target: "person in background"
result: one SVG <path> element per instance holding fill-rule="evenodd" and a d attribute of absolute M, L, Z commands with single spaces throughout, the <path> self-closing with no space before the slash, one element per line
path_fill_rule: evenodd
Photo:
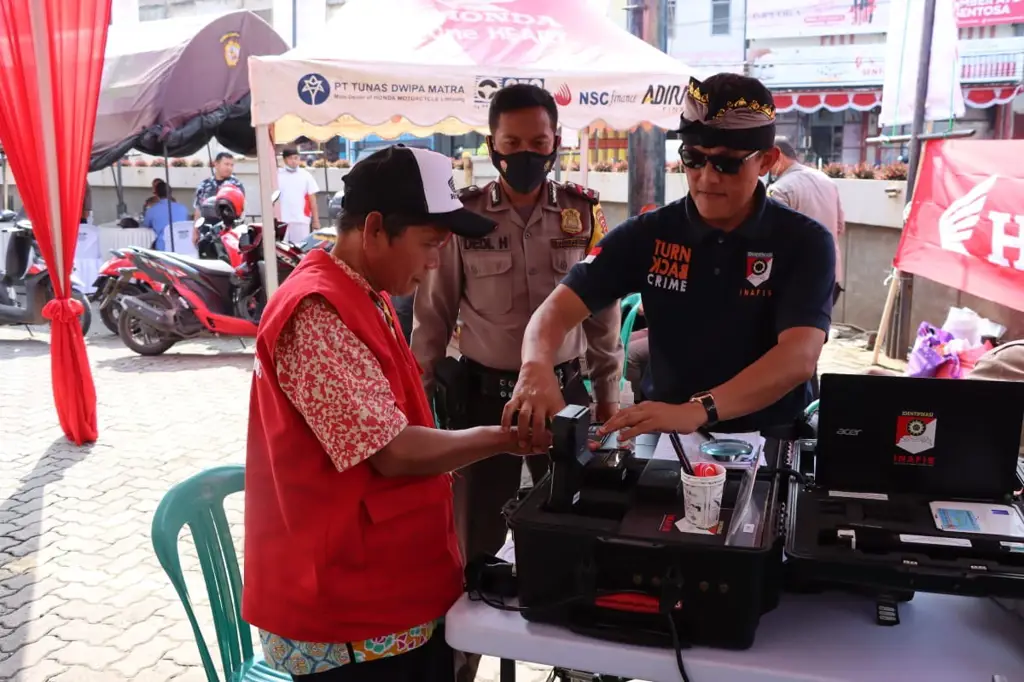
<path fill-rule="evenodd" d="M 641 383 L 650 359 L 650 351 L 648 333 L 650 329 L 646 328 L 631 332 L 627 353 L 625 377 L 631 385 L 635 396 L 641 393 Z M 639 305 L 638 319 L 643 315 L 643 303 Z"/>
<path fill-rule="evenodd" d="M 160 200 L 156 192 L 157 184 L 162 183 L 166 184 L 162 178 L 154 178 L 151 183 L 152 193 L 145 201 L 143 207 L 143 215 L 147 209 Z"/>
<path fill-rule="evenodd" d="M 83 197 L 83 201 L 80 218 L 80 224 L 89 222 L 90 216 L 92 212 L 92 206 L 91 187 L 87 180 L 85 184 Z"/>
<path fill-rule="evenodd" d="M 158 179 L 153 184 L 157 201 L 146 210 L 141 226 L 151 228 L 155 232 L 154 248 L 158 250 L 167 250 L 170 246 L 165 240 L 168 226 L 176 222 L 188 221 L 188 208 L 170 198 L 169 186 L 162 180 Z"/>
<path fill-rule="evenodd" d="M 333 250 L 313 249 L 269 300 L 257 334 L 247 438 L 243 618 L 258 629 L 266 662 L 303 682 L 454 682 L 455 654 L 445 641 L 443 617 L 463 592 L 463 565 L 453 524 L 451 472 L 498 453 L 530 454 L 547 448 L 519 449 L 518 438 L 496 426 L 447 431 L 436 429 L 416 362 L 395 323 L 389 294 L 409 294 L 438 263 L 440 251 L 451 236 L 480 240 L 494 229 L 494 221 L 465 210 L 451 186 L 451 159 L 435 152 L 396 145 L 367 156 L 345 178 L 345 204 Z"/>
<path fill-rule="evenodd" d="M 279 204 L 282 221 L 288 224 L 286 241 L 299 245 L 304 242 L 312 230 L 320 229 L 320 225 L 316 197 L 319 190 L 314 177 L 305 169 L 300 167 L 300 158 L 298 150 L 293 147 L 287 147 L 282 152 L 283 167 L 278 169 L 278 188 L 280 192 Z"/>
<path fill-rule="evenodd" d="M 205 179 L 199 183 L 195 191 L 193 205 L 193 218 L 198 218 L 201 214 L 201 207 L 204 201 L 215 196 L 222 185 L 229 184 L 239 187 L 244 196 L 245 190 L 243 183 L 233 174 L 234 168 L 234 156 L 227 152 L 221 152 L 216 155 L 213 168 L 213 176 Z M 197 228 L 193 228 L 192 238 L 193 244 L 197 244 L 200 236 Z"/>
<path fill-rule="evenodd" d="M 834 306 L 843 290 L 843 265 L 840 238 L 845 231 L 845 220 L 838 188 L 835 182 L 823 173 L 800 163 L 797 159 L 797 151 L 785 136 L 776 136 L 775 144 L 780 153 L 778 162 L 772 168 L 773 181 L 767 191 L 767 196 L 817 221 L 826 227 L 832 235 L 835 243 L 836 281 L 833 297 Z"/>
<path fill-rule="evenodd" d="M 447 388 L 467 395 L 465 420 L 472 425 L 499 425 L 501 413 L 519 374 L 519 354 L 529 316 L 574 265 L 585 258 L 607 229 L 596 193 L 576 185 L 555 183 L 547 177 L 558 157 L 558 109 L 552 95 L 536 85 L 518 84 L 498 90 L 490 100 L 488 149 L 500 179 L 481 187 L 467 187 L 458 194 L 468 210 L 498 222 L 495 232 L 482 239 L 453 239 L 442 252 L 439 267 L 427 273 L 415 297 L 412 349 L 421 366 L 428 395 L 433 391 L 438 365 L 444 360 L 459 316 L 462 321 L 459 349 L 463 355 L 459 388 Z M 623 357 L 620 339 L 620 313 L 617 304 L 575 325 L 552 358 L 548 370 L 557 373 L 559 385 L 573 404 L 591 404 L 581 373 L 580 356 L 586 356 L 597 401 L 597 420 L 605 421 L 617 410 Z M 484 460 L 466 469 L 455 482 L 456 516 L 467 557 L 498 552 L 508 531 L 500 510 L 521 486 L 522 462 L 518 457 L 504 456 Z M 547 458 L 531 458 L 527 463 L 534 483 L 546 472 Z"/>
<path fill-rule="evenodd" d="M 830 327 L 835 271 L 833 236 L 819 223 L 768 198 L 759 177 L 776 164 L 779 152 L 775 147 L 775 106 L 771 93 L 758 79 L 722 72 L 701 82 L 691 78 L 684 94 L 680 154 L 689 189 L 687 197 L 631 219 L 608 233 L 589 258 L 577 265 L 531 317 L 522 346 L 523 369 L 503 416 L 503 425 L 510 428 L 518 412 L 518 432 L 543 442 L 548 436 L 545 423 L 566 404 L 551 370 L 552 357 L 572 328 L 628 293 L 641 292 L 649 331 L 651 362 L 642 386 L 645 401 L 621 410 L 598 430 L 602 433 L 618 431 L 625 440 L 646 433 L 674 431 L 686 434 L 705 426 L 721 432 L 755 431 L 791 439 L 811 398 L 811 381 Z"/>

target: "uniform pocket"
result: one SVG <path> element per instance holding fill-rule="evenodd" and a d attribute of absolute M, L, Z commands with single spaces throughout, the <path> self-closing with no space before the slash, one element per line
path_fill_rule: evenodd
<path fill-rule="evenodd" d="M 369 520 L 365 530 L 366 552 L 367 556 L 386 563 L 393 563 L 411 555 L 408 543 L 416 545 L 415 554 L 426 557 L 433 557 L 445 551 L 451 520 L 452 488 L 449 476 L 439 476 L 431 480 L 418 482 L 412 485 L 376 491 L 367 495 L 362 502 Z"/>
<path fill-rule="evenodd" d="M 465 294 L 468 301 L 476 310 L 485 313 L 506 314 L 512 309 L 512 283 L 506 275 L 511 272 L 513 266 L 512 253 L 464 253 L 464 268 L 466 277 Z"/>

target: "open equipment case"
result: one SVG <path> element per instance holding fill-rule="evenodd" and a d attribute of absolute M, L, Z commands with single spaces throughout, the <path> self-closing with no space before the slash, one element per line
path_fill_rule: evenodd
<path fill-rule="evenodd" d="M 505 507 L 505 515 L 514 537 L 519 604 L 526 619 L 558 624 L 584 635 L 637 644 L 680 648 L 695 644 L 740 649 L 751 647 L 761 615 L 777 607 L 782 583 L 781 504 L 785 487 L 775 473 L 758 475 L 755 466 L 727 472 L 718 534 L 682 532 L 675 523 L 684 517 L 678 461 L 650 458 L 655 448 L 637 446 L 636 454 L 614 449 L 593 456 L 568 452 L 577 446 L 559 447 L 559 421 L 556 417 L 552 473 Z M 776 462 L 781 441 L 769 438 L 764 453 L 769 464 Z"/>
<path fill-rule="evenodd" d="M 861 375 L 823 375 L 821 382 L 819 440 L 790 449 L 788 465 L 813 477 L 813 486 L 789 486 L 785 542 L 787 580 L 797 585 L 832 585 L 869 591 L 878 598 L 877 623 L 890 626 L 899 623 L 898 604 L 919 591 L 987 597 L 1024 598 L 1024 536 L 1000 534 L 1012 530 L 1011 518 L 1024 512 L 1019 496 L 1018 452 L 1024 409 L 1024 383 L 990 381 L 925 379 Z"/>

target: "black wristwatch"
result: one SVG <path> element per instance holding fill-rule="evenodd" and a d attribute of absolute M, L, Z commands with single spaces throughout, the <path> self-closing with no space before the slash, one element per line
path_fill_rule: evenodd
<path fill-rule="evenodd" d="M 715 424 L 719 421 L 717 409 L 713 395 L 708 392 L 704 392 L 696 394 L 690 398 L 690 402 L 698 403 L 702 406 L 706 413 L 707 417 L 707 421 L 706 426 L 711 426 Z"/>

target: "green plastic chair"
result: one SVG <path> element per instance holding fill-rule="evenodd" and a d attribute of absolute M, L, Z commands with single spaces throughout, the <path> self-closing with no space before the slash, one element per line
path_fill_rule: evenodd
<path fill-rule="evenodd" d="M 805 408 L 804 415 L 805 418 L 808 419 L 814 415 L 815 413 L 819 411 L 819 400 L 814 400 Z"/>
<path fill-rule="evenodd" d="M 628 358 L 628 354 L 629 340 L 638 315 L 641 301 L 641 296 L 638 292 L 627 296 L 620 301 L 620 308 L 622 315 L 622 319 L 620 337 L 624 352 L 624 361 L 622 373 L 622 378 L 620 381 L 620 387 L 624 388 L 626 382 L 625 375 Z M 584 379 L 586 390 L 593 395 L 590 379 Z M 632 387 L 635 391 L 637 387 Z"/>
<path fill-rule="evenodd" d="M 155 513 L 152 526 L 152 541 L 157 558 L 168 576 L 184 607 L 194 634 L 208 682 L 221 682 L 196 618 L 182 571 L 178 550 L 178 537 L 183 526 L 188 525 L 193 537 L 210 601 L 224 675 L 227 682 L 256 682 L 291 681 L 291 676 L 273 670 L 260 657 L 254 656 L 251 627 L 241 619 L 241 596 L 242 584 L 236 553 L 224 509 L 224 500 L 227 496 L 244 490 L 244 466 L 233 465 L 212 468 L 195 475 L 171 488 L 162 499 Z"/>

